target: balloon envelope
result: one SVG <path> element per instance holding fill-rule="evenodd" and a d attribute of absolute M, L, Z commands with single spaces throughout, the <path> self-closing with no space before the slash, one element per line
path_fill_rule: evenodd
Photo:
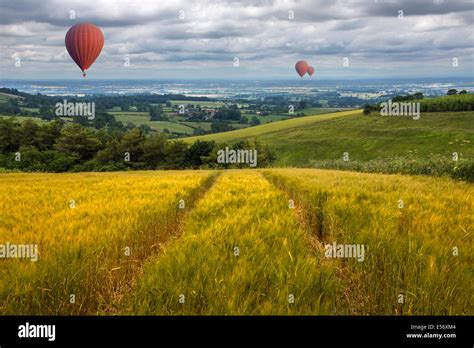
<path fill-rule="evenodd" d="M 88 23 L 81 23 L 75 25 L 68 30 L 65 39 L 66 48 L 70 56 L 83 72 L 83 76 L 85 76 L 84 71 L 88 69 L 92 65 L 99 55 L 104 45 L 104 37 L 101 30 L 95 25 Z"/>
<path fill-rule="evenodd" d="M 308 75 L 312 76 L 313 75 L 315 70 L 314 67 L 310 66 L 309 66 L 307 70 Z"/>
<path fill-rule="evenodd" d="M 303 61 L 299 61 L 295 64 L 295 68 L 298 74 L 302 77 L 306 74 L 308 67 L 308 66 L 307 62 Z"/>

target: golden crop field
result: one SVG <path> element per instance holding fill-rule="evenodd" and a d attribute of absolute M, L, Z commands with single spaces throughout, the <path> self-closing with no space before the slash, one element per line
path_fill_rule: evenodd
<path fill-rule="evenodd" d="M 417 315 L 441 314 L 458 315 L 472 314 L 472 245 L 474 185 L 443 178 L 371 174 L 307 169 L 269 169 L 265 170 L 183 171 L 55 174 L 0 174 L 0 245 L 37 245 L 39 257 L 35 263 L 26 258 L 0 257 L 0 314 L 45 314 L 226 315 L 277 314 L 354 315 L 358 314 Z M 340 254 L 335 248 L 344 245 Z"/>
<path fill-rule="evenodd" d="M 334 283 L 333 266 L 313 252 L 308 236 L 299 224 L 296 215 L 290 210 L 284 193 L 274 187 L 256 171 L 230 171 L 223 175 L 190 215 L 181 238 L 175 241 L 159 256 L 146 266 L 144 276 L 138 283 L 134 298 L 133 312 L 141 314 L 211 314 L 215 315 L 316 313 L 327 314 L 332 310 Z M 292 295 L 295 303 L 289 303 Z"/>
<path fill-rule="evenodd" d="M 212 174 L 206 171 L 193 172 L 159 172 L 48 174 L 12 174 L 2 175 L 0 181 L 0 243 L 38 244 L 39 260 L 35 262 L 23 259 L 0 259 L 0 314 L 86 314 L 115 312 L 116 305 L 125 289 L 129 288 L 138 267 L 147 256 L 158 251 L 166 241 L 177 235 L 181 200 L 185 207 L 191 205 Z"/>
<path fill-rule="evenodd" d="M 472 234 L 474 226 L 474 185 L 457 182 L 448 179 L 418 176 L 386 175 L 300 169 L 266 170 L 264 175 L 278 187 L 286 191 L 298 203 L 306 228 L 320 244 L 357 244 L 365 246 L 365 257 L 363 263 L 350 259 L 337 259 L 337 276 L 339 287 L 338 312 L 363 315 L 367 314 L 450 315 L 472 314 Z"/>

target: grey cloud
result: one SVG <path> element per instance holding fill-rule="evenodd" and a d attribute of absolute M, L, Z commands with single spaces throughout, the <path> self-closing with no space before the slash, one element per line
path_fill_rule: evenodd
<path fill-rule="evenodd" d="M 136 65 L 152 68 L 161 62 L 180 62 L 228 66 L 235 56 L 256 66 L 264 66 L 266 62 L 281 66 L 289 66 L 302 57 L 316 57 L 331 64 L 345 56 L 375 64 L 422 64 L 421 59 L 443 60 L 453 54 L 472 58 L 474 10 L 472 2 L 462 1 L 396 1 L 375 0 L 339 1 L 300 0 L 198 1 L 117 1 L 95 0 L 70 1 L 52 0 L 35 1 L 15 0 L 1 0 L 0 23 L 0 46 L 2 59 L 10 59 L 13 54 L 24 51 L 31 61 L 69 63 L 69 57 L 64 53 L 64 36 L 70 26 L 81 21 L 91 21 L 102 28 L 106 41 L 101 57 L 96 64 L 111 62 L 122 62 L 124 56 L 131 56 Z M 71 21 L 68 17 L 70 9 L 76 11 L 77 19 Z M 397 19 L 398 10 L 403 10 L 405 18 L 401 21 Z M 294 11 L 294 19 L 288 19 L 289 10 Z M 179 19 L 179 10 L 184 11 L 185 19 Z"/>

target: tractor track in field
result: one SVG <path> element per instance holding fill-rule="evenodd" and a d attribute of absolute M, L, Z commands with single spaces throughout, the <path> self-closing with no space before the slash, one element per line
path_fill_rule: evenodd
<path fill-rule="evenodd" d="M 294 212 L 289 212 L 285 192 L 277 188 L 258 171 L 246 170 L 241 172 L 227 171 L 199 204 L 185 227 L 183 238 L 168 247 L 165 254 L 147 267 L 143 277 L 137 285 L 132 313 L 142 315 L 201 315 L 254 314 L 329 313 L 332 305 L 331 292 L 322 291 L 323 286 L 330 283 L 328 268 L 320 267 L 322 259 L 316 255 L 308 241 L 307 234 L 300 224 Z M 296 293 L 301 306 L 293 308 L 286 299 Z M 178 296 L 183 296 L 183 302 L 178 301 Z"/>
<path fill-rule="evenodd" d="M 197 189 L 193 193 L 189 195 L 185 201 L 185 209 L 177 209 L 175 214 L 167 224 L 165 229 L 168 233 L 160 234 L 161 238 L 158 238 L 151 247 L 156 249 L 154 252 L 134 257 L 127 263 L 128 268 L 125 277 L 121 276 L 111 277 L 109 286 L 112 290 L 112 301 L 106 301 L 104 304 L 105 308 L 97 308 L 97 312 L 104 315 L 116 315 L 123 314 L 127 309 L 127 305 L 126 300 L 134 289 L 134 285 L 136 281 L 143 273 L 144 266 L 146 262 L 160 254 L 169 242 L 174 240 L 179 239 L 186 224 L 187 218 L 194 208 L 198 203 L 214 185 L 222 173 L 216 172 L 209 175 Z"/>
<path fill-rule="evenodd" d="M 314 206 L 305 198 L 303 193 L 299 192 L 291 187 L 284 185 L 277 176 L 274 176 L 267 172 L 259 172 L 271 185 L 285 194 L 289 200 L 293 200 L 295 214 L 300 224 L 310 237 L 312 247 L 319 248 L 326 238 L 326 233 L 324 225 L 325 216 L 324 211 L 324 207 L 328 197 L 326 192 L 322 191 L 319 194 L 319 198 L 317 204 Z"/>

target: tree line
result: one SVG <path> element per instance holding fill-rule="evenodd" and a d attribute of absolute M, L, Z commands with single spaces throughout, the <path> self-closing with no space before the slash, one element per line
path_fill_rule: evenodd
<path fill-rule="evenodd" d="M 474 94 L 470 94 L 463 90 L 459 92 L 454 89 L 449 89 L 446 96 L 444 96 L 433 98 L 424 98 L 423 94 L 420 92 L 404 96 L 397 96 L 392 98 L 392 102 L 420 102 L 420 112 L 445 112 L 468 111 L 474 110 Z M 374 111 L 379 112 L 381 108 L 380 104 L 365 104 L 363 113 L 367 115 Z"/>
<path fill-rule="evenodd" d="M 58 119 L 42 124 L 29 120 L 20 122 L 14 118 L 0 118 L 0 168 L 27 171 L 59 172 L 137 170 L 164 169 L 208 168 L 220 168 L 224 166 L 217 163 L 217 151 L 228 146 L 232 149 L 248 149 L 257 150 L 259 167 L 268 166 L 275 160 L 275 156 L 268 148 L 257 141 L 243 141 L 233 144 L 217 144 L 212 141 L 197 141 L 191 144 L 185 142 L 181 140 L 170 140 L 165 133 L 146 134 L 141 128 L 136 127 L 129 129 L 95 129 L 76 123 L 66 123 Z M 245 167 L 245 164 L 233 165 L 227 164 L 223 167 Z"/>

